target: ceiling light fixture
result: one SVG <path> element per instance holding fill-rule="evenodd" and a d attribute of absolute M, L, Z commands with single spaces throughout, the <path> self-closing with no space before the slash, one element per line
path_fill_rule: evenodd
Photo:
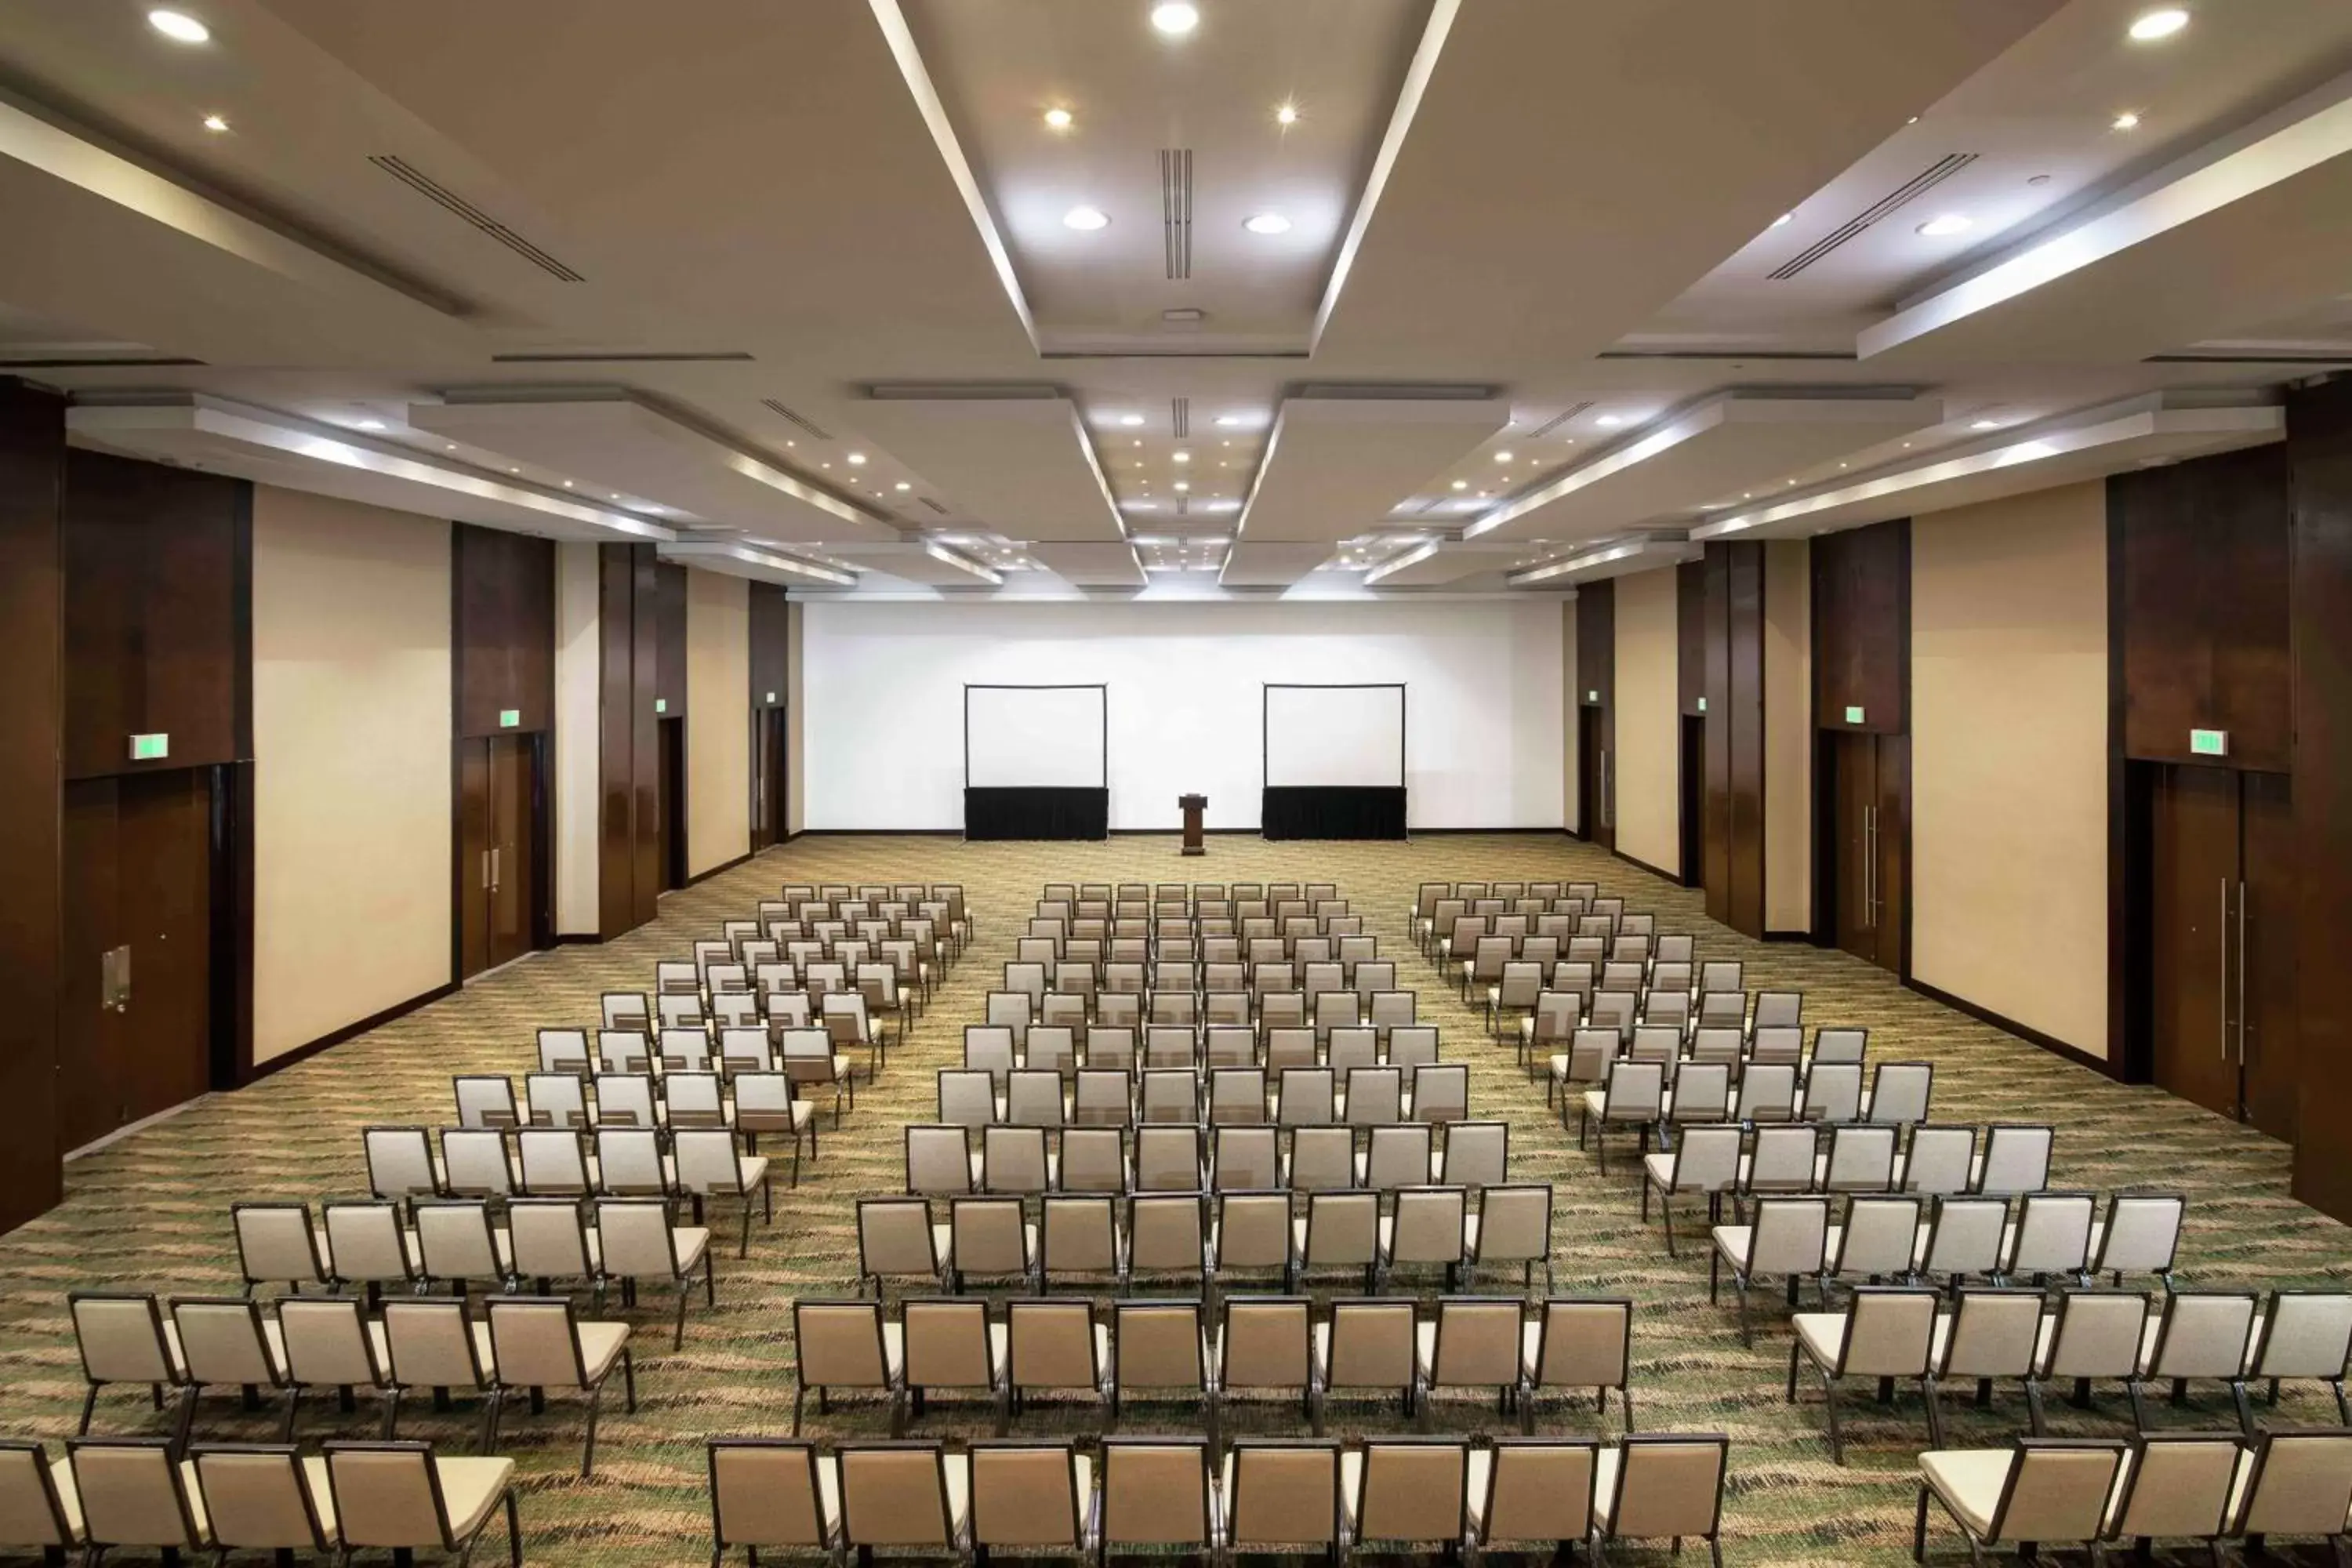
<path fill-rule="evenodd" d="M 1091 206 L 1082 205 L 1069 209 L 1063 220 L 1066 227 L 1084 232 L 1097 231 L 1107 226 L 1109 221 L 1108 217 L 1098 209 Z"/>
<path fill-rule="evenodd" d="M 1297 108 L 1293 103 L 1285 102 L 1276 109 L 1276 117 L 1278 124 L 1286 127 L 1295 124 L 1300 116 Z"/>
<path fill-rule="evenodd" d="M 1172 455 L 1172 459 L 1175 463 L 1181 464 L 1189 463 L 1191 457 L 1189 451 L 1179 450 Z"/>
<path fill-rule="evenodd" d="M 1188 492 L 1190 489 L 1189 481 L 1179 480 L 1174 482 L 1172 489 L 1179 492 Z"/>
<path fill-rule="evenodd" d="M 1974 430 L 1991 430 L 1999 427 L 1998 422 L 1990 418 L 1980 418 L 1973 422 L 1969 427 Z"/>
<path fill-rule="evenodd" d="M 379 419 L 365 418 L 357 422 L 359 428 L 368 431 L 382 431 L 386 427 L 384 422 Z"/>
<path fill-rule="evenodd" d="M 1786 225 L 1793 220 L 1794 215 L 1792 211 L 1783 213 L 1774 219 L 1769 226 L 1776 228 Z"/>
<path fill-rule="evenodd" d="M 903 492 L 910 490 L 911 487 L 908 481 L 898 481 L 894 487 L 897 491 Z"/>
<path fill-rule="evenodd" d="M 201 123 L 207 132 L 217 133 L 226 132 L 229 129 L 229 124 L 224 116 L 215 113 L 205 115 Z"/>
<path fill-rule="evenodd" d="M 1184 37 L 1197 29 L 1200 19 L 1198 9 L 1191 4 L 1167 3 L 1154 6 L 1150 16 L 1152 26 L 1162 34 L 1171 37 Z"/>
<path fill-rule="evenodd" d="M 1456 491 L 1467 489 L 1467 481 L 1456 479 L 1451 482 L 1451 488 Z"/>
<path fill-rule="evenodd" d="M 573 488 L 573 480 L 566 479 L 562 482 L 563 488 L 569 489 Z"/>
<path fill-rule="evenodd" d="M 1044 115 L 1044 122 L 1050 130 L 1062 131 L 1069 129 L 1073 122 L 1073 116 L 1067 109 L 1056 107 L 1046 110 Z"/>
<path fill-rule="evenodd" d="M 1252 233 L 1263 236 L 1275 236 L 1288 232 L 1292 226 L 1291 220 L 1278 213 L 1266 212 L 1255 215 L 1244 221 L 1244 227 Z"/>
<path fill-rule="evenodd" d="M 2133 41 L 2143 42 L 2159 41 L 2177 35 L 2189 25 L 2189 16 L 2186 9 L 2179 7 L 2165 7 L 2145 13 L 2132 22 L 2128 29 L 2128 36 Z"/>
<path fill-rule="evenodd" d="M 1972 220 L 1963 214 L 1948 213 L 1937 216 L 1918 226 L 1916 232 L 1924 237 L 1939 237 L 1956 235 L 1966 231 L 1972 226 Z"/>
<path fill-rule="evenodd" d="M 1604 414 L 1598 416 L 1597 423 L 1603 427 L 1615 427 L 1622 423 L 1622 416 L 1612 414 Z"/>
<path fill-rule="evenodd" d="M 2111 129 L 2117 132 L 2127 132 L 2137 129 L 2140 123 L 2140 117 L 2137 112 L 2125 111 L 2116 115 L 2111 122 Z"/>
<path fill-rule="evenodd" d="M 199 20 L 182 12 L 169 9 L 156 9 L 149 11 L 147 19 L 154 29 L 175 41 L 193 45 L 208 42 L 211 37 L 208 27 Z"/>
<path fill-rule="evenodd" d="M 1128 414 L 1119 416 L 1118 422 L 1121 426 L 1129 427 L 1139 427 L 1145 423 L 1144 416 L 1139 414 Z"/>
<path fill-rule="evenodd" d="M 1507 449 L 1496 451 L 1494 455 L 1494 458 L 1496 462 L 1507 464 L 1514 460 L 1514 453 Z"/>
<path fill-rule="evenodd" d="M 848 454 L 846 460 L 853 466 L 862 466 L 867 461 L 864 453 L 852 451 Z"/>

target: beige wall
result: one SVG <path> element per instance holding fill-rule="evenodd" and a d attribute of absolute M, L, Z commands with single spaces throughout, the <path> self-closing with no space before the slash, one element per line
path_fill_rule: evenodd
<path fill-rule="evenodd" d="M 1667 569 L 1639 573 L 1614 580 L 1615 810 L 1617 851 L 1670 876 L 1680 875 L 1677 573 Z"/>
<path fill-rule="evenodd" d="M 2108 687 L 2105 486 L 2093 481 L 1916 520 L 1912 542 L 1913 971 L 1916 978 L 2098 1057 L 2107 1054 L 2106 834 Z"/>
<path fill-rule="evenodd" d="M 1811 665 L 1810 540 L 1769 541 L 1765 545 L 1763 651 L 1765 929 L 1776 932 L 1807 931 L 1811 928 L 1812 753 L 1813 746 Z"/>
<path fill-rule="evenodd" d="M 602 657 L 599 615 L 599 544 L 576 541 L 557 544 L 553 817 L 552 829 L 556 932 L 596 936 L 600 928 L 601 689 Z"/>
<path fill-rule="evenodd" d="M 787 833 L 797 834 L 804 829 L 806 813 L 803 676 L 804 605 L 795 600 L 787 603 Z"/>
<path fill-rule="evenodd" d="M 1577 605 L 1572 595 L 1562 601 L 1563 722 L 1562 727 L 1562 824 L 1568 830 L 1580 829 L 1579 710 Z"/>
<path fill-rule="evenodd" d="M 452 781 L 451 544 L 447 522 L 258 485 L 253 510 L 253 717 L 256 752 L 255 1061 L 264 1061 L 448 983 L 453 973 L 451 870 Z"/>
<path fill-rule="evenodd" d="M 690 570 L 687 574 L 687 871 L 693 877 L 746 855 L 750 843 L 751 748 L 748 583 L 742 578 Z"/>

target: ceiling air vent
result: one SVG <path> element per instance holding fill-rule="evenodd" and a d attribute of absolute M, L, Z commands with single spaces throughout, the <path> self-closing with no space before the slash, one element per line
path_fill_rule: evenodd
<path fill-rule="evenodd" d="M 1162 149 L 1159 154 L 1162 196 L 1166 276 L 1169 280 L 1186 280 L 1192 277 L 1192 232 L 1193 187 L 1192 153 L 1192 149 Z"/>
<path fill-rule="evenodd" d="M 762 398 L 761 405 L 813 437 L 821 440 L 833 440 L 829 433 L 777 399 Z"/>
<path fill-rule="evenodd" d="M 1976 153 L 1948 153 L 1768 274 L 1771 279 L 1785 280 L 1795 277 L 1914 200 L 1977 161 Z"/>
<path fill-rule="evenodd" d="M 1549 436 L 1568 422 L 1594 406 L 1593 400 L 1586 400 L 1575 404 L 1544 423 L 1527 433 L 1527 438 L 1535 439 Z"/>
<path fill-rule="evenodd" d="M 1173 436 L 1180 439 L 1188 437 L 1190 433 L 1189 412 L 1189 396 L 1171 397 L 1171 424 Z"/>
<path fill-rule="evenodd" d="M 371 155 L 369 162 L 551 276 L 565 281 L 583 281 L 583 276 L 396 155 Z"/>
<path fill-rule="evenodd" d="M 926 496 L 919 499 L 922 504 L 940 515 L 950 515 L 950 509 L 946 508 L 931 498 Z"/>

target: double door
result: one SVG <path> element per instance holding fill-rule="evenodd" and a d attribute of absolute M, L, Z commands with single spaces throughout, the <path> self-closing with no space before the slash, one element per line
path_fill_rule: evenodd
<path fill-rule="evenodd" d="M 1615 844 L 1615 818 L 1613 791 L 1613 758 L 1610 745 L 1610 726 L 1606 710 L 1587 704 L 1578 708 L 1579 735 L 1578 754 L 1580 820 L 1585 840 L 1612 849 Z"/>
<path fill-rule="evenodd" d="M 534 948 L 540 901 L 538 895 L 538 737 L 533 734 L 504 734 L 459 741 L 458 921 L 461 978 L 467 978 L 522 956 Z"/>
<path fill-rule="evenodd" d="M 2295 885 L 2289 775 L 2171 763 L 2156 768 L 2149 793 L 2149 959 L 2151 1064 L 2156 1081 L 2172 1093 L 2290 1141 L 2295 1130 L 2293 903 Z"/>
<path fill-rule="evenodd" d="M 68 1152 L 206 1091 L 213 1080 L 214 769 L 200 768 L 70 782 L 65 786 L 63 816 L 65 978 L 58 1077 L 59 1148 Z"/>
<path fill-rule="evenodd" d="M 1904 943 L 1907 880 L 1909 751 L 1907 735 L 1832 731 L 1822 749 L 1832 779 L 1824 796 L 1830 802 L 1831 822 L 1825 839 L 1832 861 L 1828 877 L 1837 947 L 1899 974 L 1906 971 Z"/>

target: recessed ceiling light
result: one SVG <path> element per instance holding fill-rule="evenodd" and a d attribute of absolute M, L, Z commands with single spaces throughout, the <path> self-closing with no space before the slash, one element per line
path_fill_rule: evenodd
<path fill-rule="evenodd" d="M 371 418 L 365 418 L 357 422 L 360 429 L 370 431 L 383 431 L 386 426 L 382 420 Z"/>
<path fill-rule="evenodd" d="M 519 467 L 514 467 L 510 466 L 508 470 L 511 474 L 519 474 L 520 470 Z"/>
<path fill-rule="evenodd" d="M 1073 118 L 1068 109 L 1057 107 L 1047 110 L 1044 115 L 1044 122 L 1048 128 L 1058 131 L 1068 129 L 1073 122 Z"/>
<path fill-rule="evenodd" d="M 1066 214 L 1063 221 L 1066 226 L 1078 231 L 1096 231 L 1106 227 L 1109 220 L 1100 210 L 1091 206 L 1080 205 L 1071 209 Z"/>
<path fill-rule="evenodd" d="M 206 131 L 216 133 L 226 132 L 229 129 L 229 124 L 224 116 L 215 113 L 205 115 L 201 123 Z"/>
<path fill-rule="evenodd" d="M 169 9 L 157 9 L 149 11 L 147 18 L 153 28 L 173 40 L 189 44 L 202 44 L 209 41 L 211 36 L 208 27 L 199 20 L 182 12 Z"/>
<path fill-rule="evenodd" d="M 1597 423 L 1601 426 L 1606 427 L 1614 427 L 1622 424 L 1622 416 L 1612 414 L 1604 414 L 1598 416 Z"/>
<path fill-rule="evenodd" d="M 1172 37 L 1181 37 L 1191 34 L 1197 26 L 1201 18 L 1197 8 L 1190 4 L 1168 3 L 1155 5 L 1150 14 L 1150 24 L 1162 34 Z"/>
<path fill-rule="evenodd" d="M 1190 489 L 1189 481 L 1179 480 L 1174 482 L 1172 489 L 1179 492 L 1187 492 Z"/>
<path fill-rule="evenodd" d="M 2147 42 L 2168 38 L 2180 32 L 2190 21 L 2188 10 L 2179 7 L 2164 7 L 2145 13 L 2133 21 L 2128 29 L 2128 37 L 2135 41 Z"/>
<path fill-rule="evenodd" d="M 457 450 L 457 445 L 454 443 L 445 443 L 445 449 L 451 451 Z"/>
<path fill-rule="evenodd" d="M 1937 216 L 1918 226 L 1916 232 L 1923 236 L 1933 237 L 1948 237 L 1964 232 L 1972 226 L 1972 220 L 1964 214 L 1948 213 Z"/>
<path fill-rule="evenodd" d="M 1772 221 L 1771 227 L 1777 227 L 1784 226 L 1792 221 L 1794 216 L 1793 212 L 1784 212 Z"/>
<path fill-rule="evenodd" d="M 2140 123 L 2140 117 L 2137 112 L 2125 111 L 2116 115 L 2111 122 L 2111 129 L 2117 132 L 2127 132 L 2137 129 Z"/>
<path fill-rule="evenodd" d="M 1255 215 L 1244 221 L 1244 226 L 1250 232 L 1264 236 L 1280 235 L 1288 231 L 1292 226 L 1291 220 L 1278 213 L 1266 212 Z"/>
<path fill-rule="evenodd" d="M 567 489 L 573 488 L 573 481 L 568 479 L 562 481 L 562 487 Z"/>
<path fill-rule="evenodd" d="M 1119 416 L 1118 422 L 1121 426 L 1129 427 L 1137 427 L 1141 426 L 1145 423 L 1144 416 L 1139 414 L 1128 414 Z"/>
<path fill-rule="evenodd" d="M 832 464 L 828 461 L 822 461 L 820 465 L 822 469 L 830 469 Z"/>
<path fill-rule="evenodd" d="M 1507 464 L 1514 460 L 1514 453 L 1507 449 L 1503 449 L 1496 452 L 1493 456 L 1496 462 Z"/>
<path fill-rule="evenodd" d="M 1454 479 L 1451 485 L 1452 489 L 1458 491 L 1467 488 L 1467 481 L 1463 479 Z"/>
<path fill-rule="evenodd" d="M 1980 418 L 1971 424 L 1970 428 L 1976 430 L 1988 430 L 1994 429 L 1999 427 L 1998 422 L 1989 418 Z"/>
<path fill-rule="evenodd" d="M 1296 105 L 1286 102 L 1278 107 L 1276 112 L 1276 119 L 1279 124 L 1286 127 L 1296 123 L 1299 117 Z"/>
<path fill-rule="evenodd" d="M 906 481 L 899 481 L 895 484 L 895 490 L 901 492 L 908 491 L 912 487 Z"/>
<path fill-rule="evenodd" d="M 854 451 L 847 454 L 846 460 L 853 466 L 863 466 L 866 462 L 867 458 L 862 453 Z"/>
<path fill-rule="evenodd" d="M 1178 464 L 1187 464 L 1191 459 L 1190 452 L 1179 450 L 1172 455 L 1172 460 Z"/>

